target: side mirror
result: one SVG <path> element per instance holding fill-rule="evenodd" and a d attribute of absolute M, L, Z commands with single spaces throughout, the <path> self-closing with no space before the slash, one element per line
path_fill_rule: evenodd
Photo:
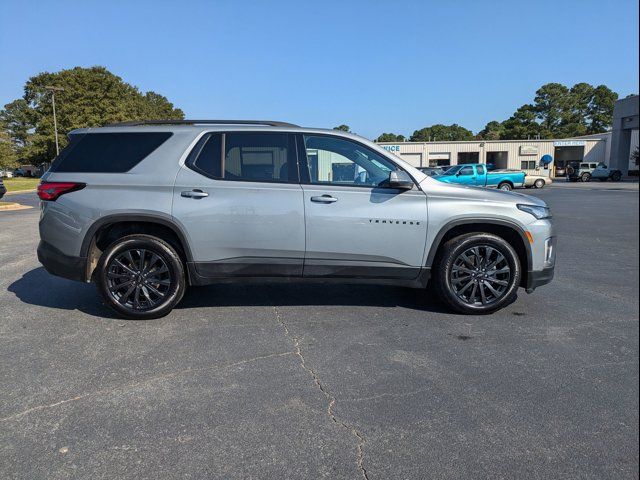
<path fill-rule="evenodd" d="M 406 172 L 402 171 L 391 171 L 389 174 L 389 188 L 394 188 L 399 189 L 408 190 L 413 189 L 414 183 L 410 176 Z"/>

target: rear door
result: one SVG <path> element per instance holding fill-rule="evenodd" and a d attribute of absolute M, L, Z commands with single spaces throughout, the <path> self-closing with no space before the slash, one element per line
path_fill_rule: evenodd
<path fill-rule="evenodd" d="M 398 168 L 392 161 L 358 142 L 338 136 L 313 134 L 300 136 L 298 150 L 301 154 L 301 178 L 303 182 L 306 230 L 306 252 L 304 270 L 304 277 L 343 277 L 408 279 L 417 278 L 423 263 L 427 230 L 427 197 L 416 185 L 411 191 L 385 187 L 390 171 Z"/>
<path fill-rule="evenodd" d="M 194 147 L 177 175 L 173 197 L 173 215 L 181 224 L 187 236 L 198 273 L 205 277 L 254 276 L 301 276 L 305 247 L 303 193 L 299 183 L 294 136 L 288 133 L 254 132 L 206 133 Z"/>

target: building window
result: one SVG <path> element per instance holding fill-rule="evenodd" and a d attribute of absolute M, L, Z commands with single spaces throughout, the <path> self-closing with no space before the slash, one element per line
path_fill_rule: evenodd
<path fill-rule="evenodd" d="M 534 160 L 528 160 L 524 161 L 521 161 L 521 169 L 524 170 L 534 170 L 536 167 L 536 161 Z"/>

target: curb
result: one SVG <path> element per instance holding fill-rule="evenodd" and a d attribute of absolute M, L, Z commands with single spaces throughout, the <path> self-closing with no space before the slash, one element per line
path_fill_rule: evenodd
<path fill-rule="evenodd" d="M 0 211 L 11 211 L 29 209 L 33 208 L 32 206 L 22 205 L 18 203 L 9 203 L 4 205 L 0 205 Z"/>
<path fill-rule="evenodd" d="M 19 194 L 30 193 L 38 191 L 35 189 L 31 189 L 29 190 L 23 190 L 7 192 L 5 193 L 5 197 L 7 196 Z"/>

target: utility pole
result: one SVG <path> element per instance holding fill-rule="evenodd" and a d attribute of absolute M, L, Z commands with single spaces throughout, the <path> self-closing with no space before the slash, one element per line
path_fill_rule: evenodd
<path fill-rule="evenodd" d="M 44 86 L 45 90 L 50 91 L 52 98 L 53 115 L 54 125 L 55 140 L 56 150 L 56 156 L 59 155 L 59 146 L 58 140 L 57 121 L 56 115 L 55 98 L 55 91 L 64 91 L 64 88 L 52 86 Z"/>

